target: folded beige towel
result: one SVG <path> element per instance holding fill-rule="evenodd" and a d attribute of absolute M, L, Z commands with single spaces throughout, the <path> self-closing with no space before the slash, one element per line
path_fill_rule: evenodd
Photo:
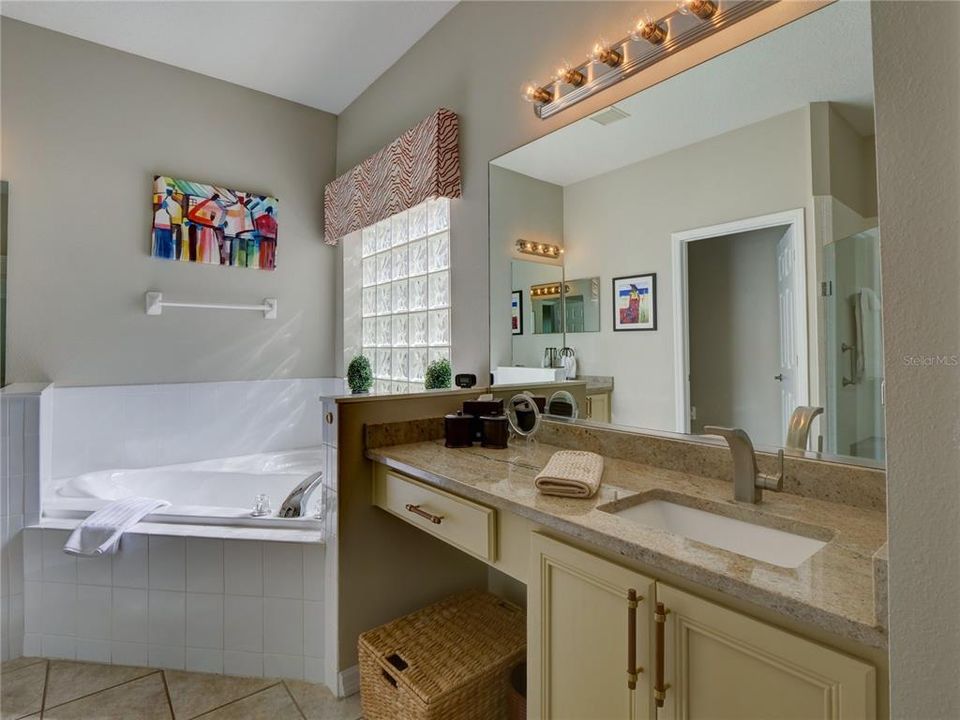
<path fill-rule="evenodd" d="M 541 494 L 580 498 L 588 498 L 594 495 L 600 487 L 603 471 L 603 457 L 597 454 L 585 451 L 562 450 L 555 452 L 544 468 L 537 476 L 535 482 L 537 488 Z"/>

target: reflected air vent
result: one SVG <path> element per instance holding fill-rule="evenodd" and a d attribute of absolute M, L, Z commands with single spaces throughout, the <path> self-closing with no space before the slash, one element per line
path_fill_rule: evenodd
<path fill-rule="evenodd" d="M 600 111 L 590 116 L 589 119 L 601 125 L 606 126 L 624 119 L 631 115 L 615 106 L 610 107 Z"/>

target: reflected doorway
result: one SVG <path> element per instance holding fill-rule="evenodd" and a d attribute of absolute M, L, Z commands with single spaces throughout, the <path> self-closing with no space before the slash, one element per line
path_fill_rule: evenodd
<path fill-rule="evenodd" d="M 700 433 L 705 424 L 745 428 L 757 445 L 782 446 L 786 438 L 791 414 L 798 405 L 808 404 L 808 376 L 803 215 L 799 210 L 675 234 L 677 325 L 677 380 L 679 431 Z"/>

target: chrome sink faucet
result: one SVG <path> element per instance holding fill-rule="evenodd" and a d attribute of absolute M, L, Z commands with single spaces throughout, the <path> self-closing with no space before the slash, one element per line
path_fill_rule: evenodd
<path fill-rule="evenodd" d="M 766 489 L 779 492 L 783 488 L 784 464 L 784 454 L 782 449 L 778 452 L 779 474 L 775 476 L 759 473 L 753 446 L 748 434 L 742 428 L 729 428 L 713 426 L 705 426 L 703 430 L 704 434 L 722 436 L 727 442 L 732 454 L 734 469 L 734 500 L 741 502 L 759 503 L 762 499 L 762 490 Z"/>
<path fill-rule="evenodd" d="M 294 489 L 283 502 L 279 511 L 278 516 L 287 518 L 296 517 L 303 517 L 307 512 L 306 498 L 311 492 L 322 480 L 323 472 L 319 471 L 308 477 L 294 488 Z"/>

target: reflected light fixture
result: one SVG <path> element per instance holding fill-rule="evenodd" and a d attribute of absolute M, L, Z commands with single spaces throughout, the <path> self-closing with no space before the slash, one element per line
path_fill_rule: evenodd
<path fill-rule="evenodd" d="M 630 34 L 631 39 L 635 41 L 644 40 L 654 45 L 659 45 L 663 43 L 667 36 L 668 32 L 665 24 L 655 21 L 648 15 L 640 17 L 636 20 Z"/>
<path fill-rule="evenodd" d="M 523 90 L 523 99 L 534 105 L 534 112 L 542 120 L 628 78 L 724 29 L 725 29 L 782 0 L 724 0 L 676 0 L 673 9 L 663 17 L 655 18 L 645 13 L 635 20 L 625 37 L 611 43 L 602 37 L 598 38 L 584 62 L 577 66 L 562 62 L 550 82 L 543 85 L 536 82 L 527 83 Z M 593 69 L 597 64 L 608 67 Z"/>
<path fill-rule="evenodd" d="M 515 244 L 516 250 L 521 253 L 549 258 L 558 258 L 564 251 L 559 246 L 547 243 L 539 243 L 522 239 L 518 239 Z"/>
<path fill-rule="evenodd" d="M 530 286 L 530 293 L 531 297 L 544 297 L 559 296 L 561 292 L 561 283 L 545 283 L 547 284 L 534 285 Z M 570 291 L 569 285 L 565 285 L 564 290 L 568 295 Z"/>
<path fill-rule="evenodd" d="M 600 37 L 595 43 L 589 55 L 589 60 L 595 63 L 602 63 L 612 68 L 619 66 L 623 61 L 623 54 L 610 46 L 604 38 Z"/>
<path fill-rule="evenodd" d="M 719 8 L 714 0 L 678 0 L 677 5 L 678 10 L 682 15 L 692 14 L 703 20 L 711 19 L 716 13 Z"/>

